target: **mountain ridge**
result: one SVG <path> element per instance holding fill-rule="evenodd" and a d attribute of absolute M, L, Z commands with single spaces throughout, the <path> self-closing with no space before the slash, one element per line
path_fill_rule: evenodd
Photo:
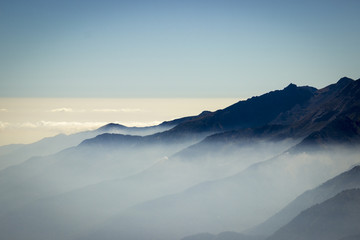
<path fill-rule="evenodd" d="M 299 213 L 316 204 L 318 204 L 334 196 L 342 191 L 349 189 L 356 188 L 360 188 L 360 165 L 357 165 L 346 171 L 332 178 L 313 189 L 306 191 L 295 199 L 273 216 L 264 222 L 252 229 L 244 232 L 259 235 L 271 235 L 278 229 L 284 225 L 299 214 Z"/>
<path fill-rule="evenodd" d="M 285 226 L 281 228 L 266 240 L 337 240 L 346 237 L 360 234 L 360 188 L 345 190 L 335 196 L 319 204 L 313 206 L 302 212 Z"/>
<path fill-rule="evenodd" d="M 213 134 L 221 132 L 245 128 L 261 127 L 273 120 L 280 114 L 299 104 L 303 104 L 311 98 L 316 90 L 315 88 L 306 86 L 304 87 L 298 87 L 293 83 L 281 90 L 277 90 L 244 100 L 214 112 L 205 111 L 196 116 L 183 118 L 172 121 L 179 124 L 168 130 L 144 137 L 143 142 L 164 141 L 168 143 L 172 141 L 177 142 L 188 139 L 193 143 Z M 162 124 L 168 124 L 168 121 Z"/>

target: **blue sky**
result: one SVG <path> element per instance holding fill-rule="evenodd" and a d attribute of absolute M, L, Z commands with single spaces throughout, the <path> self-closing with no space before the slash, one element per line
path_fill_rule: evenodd
<path fill-rule="evenodd" d="M 281 1 L 266 1 L 202 0 L 160 1 L 66 0 L 59 1 L 51 0 L 1 0 L 0 8 L 0 97 L 110 97 L 114 98 L 179 97 L 227 97 L 244 98 L 281 88 L 292 82 L 298 85 L 311 85 L 319 88 L 334 82 L 343 76 L 360 79 L 359 57 L 360 53 L 360 1 L 355 0 Z"/>

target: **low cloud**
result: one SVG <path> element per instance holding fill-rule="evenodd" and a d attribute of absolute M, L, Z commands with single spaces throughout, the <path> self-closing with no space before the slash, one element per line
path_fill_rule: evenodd
<path fill-rule="evenodd" d="M 139 109 L 135 108 L 136 109 L 127 108 L 121 109 L 122 112 L 140 112 L 143 110 Z"/>
<path fill-rule="evenodd" d="M 78 109 L 76 110 L 71 108 L 64 107 L 60 108 L 53 109 L 49 112 L 57 113 L 58 112 L 73 113 L 82 113 L 87 111 L 83 109 L 78 110 Z"/>
<path fill-rule="evenodd" d="M 0 129 L 3 129 L 7 127 L 8 125 L 9 127 L 9 123 L 7 122 L 1 122 L 0 120 Z"/>
<path fill-rule="evenodd" d="M 64 108 L 60 108 L 52 109 L 51 112 L 73 112 L 75 111 L 71 108 L 70 108 L 62 107 Z"/>
<path fill-rule="evenodd" d="M 39 121 L 32 125 L 39 128 L 45 128 L 63 131 L 65 132 L 69 132 L 88 130 L 95 129 L 104 125 L 108 123 L 104 122 L 79 122 L 71 121 L 73 122 L 59 121 L 60 122 L 52 121 Z M 22 126 L 26 127 L 26 124 Z M 27 126 L 31 127 L 31 124 Z"/>
<path fill-rule="evenodd" d="M 120 109 L 93 109 L 93 112 L 142 112 L 143 110 L 136 108 L 124 108 Z"/>
<path fill-rule="evenodd" d="M 100 109 L 94 109 L 89 111 L 91 112 L 110 113 L 122 112 L 127 113 L 144 112 L 144 110 L 137 108 L 128 108 L 114 109 L 106 108 L 102 108 Z M 71 113 L 78 112 L 88 112 L 85 110 L 76 110 L 71 108 L 64 107 L 60 108 L 56 108 L 49 111 L 54 113 L 61 112 Z M 0 110 L 1 112 L 1 108 Z M 6 110 L 5 108 L 4 110 Z"/>
<path fill-rule="evenodd" d="M 40 131 L 44 130 L 49 131 L 54 131 L 64 133 L 72 133 L 89 130 L 93 130 L 103 126 L 110 122 L 88 122 L 66 121 L 47 121 L 25 122 L 16 123 L 2 122 L 0 120 L 0 130 L 21 129 L 32 129 L 36 130 L 37 129 Z M 130 127 L 142 127 L 153 126 L 157 125 L 161 123 L 161 121 L 153 121 L 149 122 L 121 122 L 123 123 L 117 122 L 113 122 Z"/>
<path fill-rule="evenodd" d="M 2 108 L 1 107 L 0 112 L 8 112 L 8 109 Z"/>
<path fill-rule="evenodd" d="M 40 129 L 52 130 L 65 133 L 69 133 L 81 131 L 90 130 L 98 128 L 107 124 L 107 122 L 79 122 L 71 121 L 73 122 L 59 121 L 38 121 L 36 122 L 28 122 L 16 123 L 0 122 L 0 128 L 1 130 L 12 129 L 39 129 L 39 131 L 41 131 Z"/>
<path fill-rule="evenodd" d="M 9 125 L 10 127 L 21 128 L 35 128 L 39 127 L 39 125 L 35 123 L 28 122 L 24 122 L 24 123 L 13 124 Z"/>

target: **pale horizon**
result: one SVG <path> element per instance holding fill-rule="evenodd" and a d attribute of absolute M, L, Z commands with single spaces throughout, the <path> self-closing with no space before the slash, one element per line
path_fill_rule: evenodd
<path fill-rule="evenodd" d="M 213 111 L 224 108 L 243 99 L 237 98 L 163 98 L 117 99 L 95 98 L 0 98 L 0 146 L 12 144 L 27 144 L 32 143 L 47 137 L 51 137 L 60 134 L 69 134 L 96 129 L 109 123 L 116 123 L 131 127 L 141 127 L 157 125 L 164 121 L 167 121 L 183 117 L 197 115 L 206 110 Z"/>

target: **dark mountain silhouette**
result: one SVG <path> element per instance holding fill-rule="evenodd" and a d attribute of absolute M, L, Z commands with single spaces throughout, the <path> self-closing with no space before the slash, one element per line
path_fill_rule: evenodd
<path fill-rule="evenodd" d="M 185 122 L 194 120 L 200 118 L 198 117 L 203 117 L 209 115 L 213 114 L 212 113 L 211 111 L 203 111 L 203 112 L 196 116 L 185 117 L 177 119 L 176 119 L 169 121 L 165 121 L 158 126 L 161 127 L 169 127 L 171 128 L 175 126 Z"/>
<path fill-rule="evenodd" d="M 295 134 L 305 136 L 324 127 L 327 124 L 333 120 L 339 115 L 345 112 L 352 112 L 349 110 L 359 105 L 360 80 L 355 81 L 349 78 L 344 77 L 334 84 L 332 84 L 324 88 L 317 90 L 311 100 L 302 105 L 297 106 L 286 112 L 279 115 L 271 124 L 287 125 L 291 125 L 292 129 L 298 130 Z"/>
<path fill-rule="evenodd" d="M 197 131 L 214 130 L 219 131 L 234 130 L 238 129 L 240 135 L 244 134 L 244 129 L 251 129 L 251 135 L 262 137 L 282 138 L 286 137 L 299 138 L 304 138 L 315 131 L 319 131 L 332 121 L 338 117 L 348 117 L 352 120 L 359 119 L 360 95 L 360 80 L 355 81 L 349 78 L 344 77 L 334 84 L 319 90 L 309 87 L 297 87 L 293 84 L 280 91 L 276 91 L 265 94 L 258 97 L 251 98 L 245 101 L 241 101 L 227 108 L 215 112 L 205 117 L 186 122 L 170 130 L 169 132 L 182 131 L 180 132 Z M 249 137 L 249 133 L 243 137 Z"/>
<path fill-rule="evenodd" d="M 214 148 L 208 148 L 208 154 L 211 155 L 211 151 L 216 152 L 224 146 L 235 145 L 239 147 L 246 145 L 250 145 L 256 142 L 264 140 L 274 142 L 292 139 L 294 142 L 302 140 L 302 142 L 289 151 L 294 153 L 306 151 L 319 150 L 323 150 L 323 147 L 328 147 L 341 144 L 348 147 L 352 145 L 356 147 L 360 140 L 360 80 L 355 81 L 348 78 L 342 78 L 337 83 L 316 91 L 311 99 L 295 106 L 288 111 L 280 113 L 277 118 L 264 126 L 238 129 L 237 130 L 227 131 L 211 135 L 206 138 L 201 142 L 184 151 L 180 154 L 189 158 L 195 158 L 203 154 L 204 146 L 211 144 L 218 147 Z M 182 127 L 179 124 L 178 128 Z"/>
<path fill-rule="evenodd" d="M 311 87 L 298 87 L 293 84 L 291 84 L 284 89 L 267 93 L 260 96 L 251 98 L 245 101 L 241 101 L 226 108 L 212 113 L 208 113 L 205 115 L 201 115 L 197 118 L 183 123 L 170 130 L 171 133 L 182 132 L 214 132 L 230 130 L 242 128 L 257 127 L 265 125 L 275 119 L 279 114 L 287 111 L 297 105 L 301 105 L 307 102 L 315 93 L 316 89 Z"/>
<path fill-rule="evenodd" d="M 250 128 L 244 128 L 236 130 L 222 132 L 208 136 L 204 140 L 185 149 L 175 156 L 188 160 L 196 159 L 198 161 L 205 158 L 208 159 L 221 154 L 225 154 L 231 151 L 235 148 L 240 149 L 247 146 L 254 146 L 265 141 L 274 143 L 279 142 L 286 142 L 295 146 L 288 151 L 292 153 L 298 153 L 317 150 L 321 152 L 325 148 L 330 148 L 334 145 L 348 147 L 356 147 L 360 141 L 360 100 L 359 96 L 360 80 L 355 81 L 348 78 L 343 78 L 336 83 L 315 92 L 314 96 L 308 101 L 301 105 L 297 105 L 288 111 L 279 115 L 277 119 L 266 125 L 260 127 Z"/>
<path fill-rule="evenodd" d="M 201 116 L 211 113 L 210 111 L 203 111 L 200 115 L 185 117 L 180 118 L 168 121 L 165 121 L 158 125 L 153 126 L 141 127 L 128 127 L 120 124 L 114 123 L 110 123 L 106 125 L 99 128 L 98 131 L 106 132 L 111 133 L 122 132 L 123 134 L 140 135 L 150 135 L 152 134 L 170 129 L 181 123 L 192 120 Z"/>
<path fill-rule="evenodd" d="M 316 205 L 302 212 L 289 223 L 273 234 L 268 240 L 338 240 L 345 237 L 351 237 L 360 234 L 360 189 L 352 189 L 350 190 L 345 190 L 334 197 L 322 203 Z"/>
<path fill-rule="evenodd" d="M 165 142 L 177 144 L 188 140 L 189 145 L 195 143 L 210 135 L 211 141 L 226 142 L 256 139 L 275 141 L 287 139 L 304 139 L 303 143 L 291 151 L 303 151 L 316 144 L 326 141 L 326 144 L 355 143 L 359 141 L 360 80 L 355 81 L 345 77 L 336 83 L 319 90 L 311 87 L 298 87 L 292 84 L 282 90 L 275 91 L 234 104 L 224 109 L 213 112 L 206 111 L 197 116 L 183 118 L 163 123 L 164 126 L 176 126 L 169 130 L 146 136 L 138 144 L 161 143 Z M 108 144 L 110 136 L 104 136 L 90 142 L 102 144 L 103 139 Z M 119 136 L 120 145 L 124 139 Z M 115 145 L 116 139 L 113 135 L 112 138 Z M 211 136 L 217 132 L 217 136 Z"/>
<path fill-rule="evenodd" d="M 360 166 L 355 166 L 350 170 L 343 173 L 331 179 L 319 186 L 314 189 L 305 192 L 298 197 L 279 212 L 260 225 L 247 232 L 258 235 L 266 235 L 268 236 L 272 234 L 281 227 L 288 223 L 292 219 L 296 216 L 301 212 L 312 206 L 320 203 L 328 199 L 345 190 L 355 188 L 360 188 Z"/>
<path fill-rule="evenodd" d="M 354 81 L 348 78 L 343 78 L 338 81 L 339 82 L 318 91 L 319 92 L 310 103 L 314 102 L 314 106 L 309 109 L 308 112 L 293 128 L 301 127 L 299 128 L 305 130 L 310 129 L 311 131 L 301 144 L 292 150 L 295 151 L 311 150 L 311 148 L 320 149 L 327 146 L 343 144 L 349 146 L 358 144 L 360 140 L 360 80 Z M 322 105 L 318 103 L 322 101 Z"/>
<path fill-rule="evenodd" d="M 213 112 L 206 111 L 197 116 L 162 123 L 166 126 L 169 124 L 178 124 L 169 130 L 146 137 L 142 140 L 146 143 L 157 141 L 169 143 L 170 141 L 179 142 L 190 139 L 194 143 L 214 133 L 238 129 L 260 127 L 269 123 L 281 114 L 298 105 L 302 105 L 312 98 L 317 89 L 310 87 L 298 87 L 293 84 L 291 84 L 284 89 L 274 91 L 236 103 L 224 109 Z"/>
<path fill-rule="evenodd" d="M 357 146 L 360 142 L 360 117 L 352 118 L 349 117 L 344 114 L 337 117 L 324 127 L 320 130 L 312 133 L 308 136 L 298 145 L 293 148 L 292 151 L 299 151 L 322 150 L 328 148 L 334 145 L 342 145 L 346 147 Z M 358 109 L 352 109 L 356 112 L 360 112 L 360 108 Z"/>

